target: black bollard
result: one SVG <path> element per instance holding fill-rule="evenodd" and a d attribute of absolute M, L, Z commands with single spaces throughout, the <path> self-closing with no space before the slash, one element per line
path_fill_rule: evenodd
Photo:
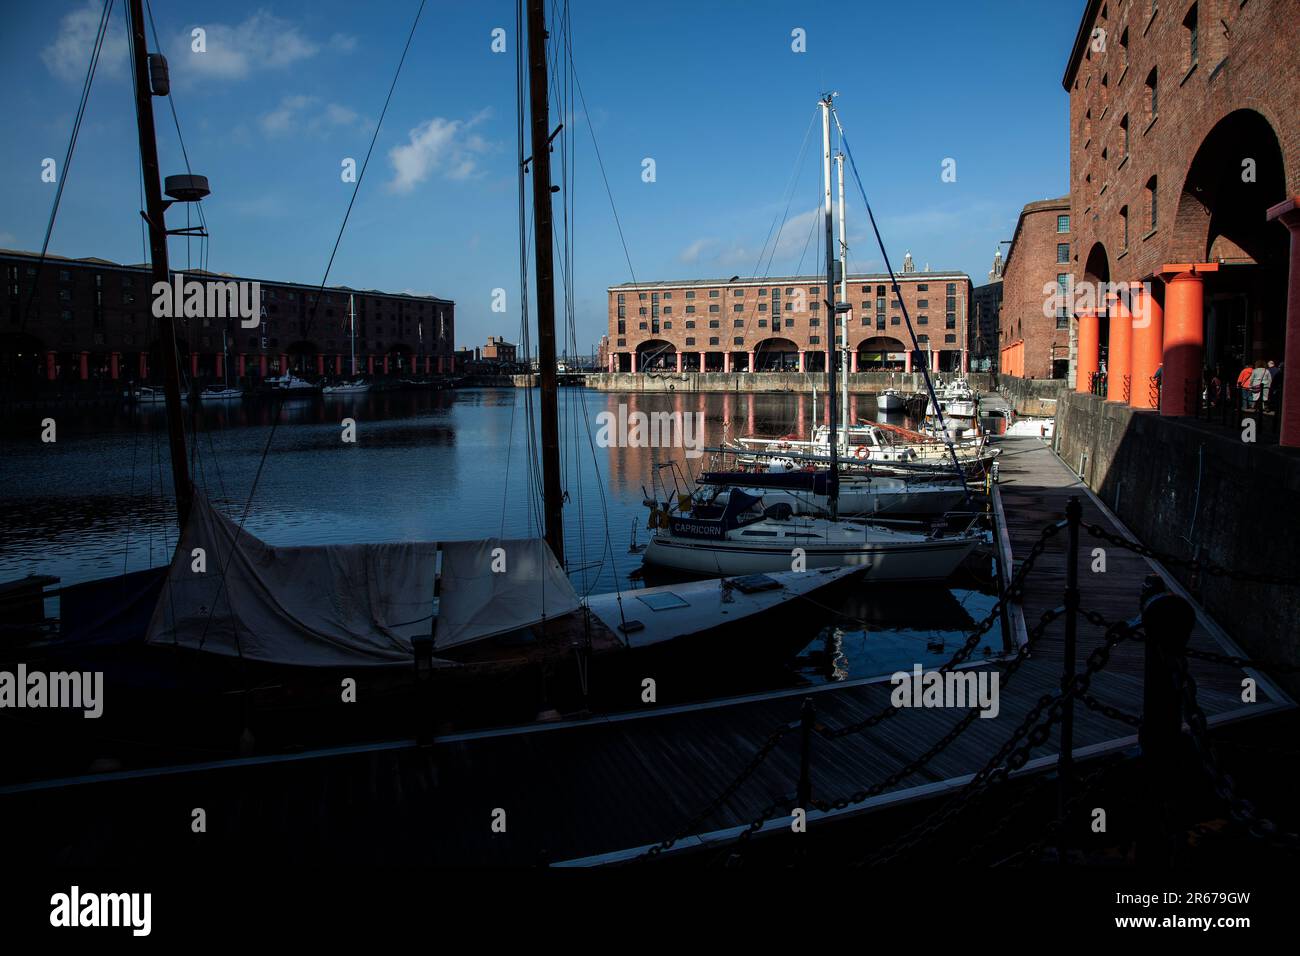
<path fill-rule="evenodd" d="M 1179 798 L 1182 743 L 1182 696 L 1178 678 L 1179 665 L 1195 622 L 1195 611 L 1185 599 L 1168 591 L 1163 581 L 1151 574 L 1144 585 L 1141 603 L 1141 617 L 1145 632 L 1144 695 L 1139 740 L 1142 757 L 1144 798 L 1146 817 L 1138 839 L 1138 862 L 1143 865 L 1166 866 L 1172 864 L 1177 853 L 1177 827 L 1172 824 Z"/>

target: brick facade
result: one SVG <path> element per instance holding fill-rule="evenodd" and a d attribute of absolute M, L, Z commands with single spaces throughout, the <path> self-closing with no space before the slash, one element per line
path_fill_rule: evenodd
<path fill-rule="evenodd" d="M 1031 378 L 1064 377 L 1069 355 L 1069 312 L 1060 310 L 1053 301 L 1054 290 L 1060 286 L 1069 287 L 1073 260 L 1072 221 L 1069 196 L 1029 203 L 1021 211 L 1003 269 L 1002 298 L 998 336 L 1000 371 L 1005 374 Z"/>
<path fill-rule="evenodd" d="M 648 368 L 719 371 L 824 370 L 829 343 L 823 277 L 803 276 L 758 279 L 702 280 L 617 285 L 608 288 L 608 332 L 607 371 L 644 371 Z M 852 351 L 853 371 L 879 367 L 909 369 L 927 360 L 933 368 L 944 371 L 964 370 L 968 364 L 968 322 L 972 285 L 965 273 L 905 272 L 898 276 L 902 299 L 914 324 L 920 349 L 912 351 L 899 301 L 890 292 L 888 275 L 850 275 L 847 282 L 850 305 L 848 343 Z M 772 317 L 779 316 L 779 330 Z"/>
<path fill-rule="evenodd" d="M 243 379 L 251 383 L 291 369 L 309 377 L 350 375 L 349 295 L 355 304 L 357 370 L 362 374 L 417 374 L 453 371 L 454 301 L 439 298 L 327 287 L 313 317 L 317 286 L 260 279 L 264 320 L 260 327 L 242 328 L 239 318 L 177 318 L 176 327 L 184 376 L 200 383 Z M 97 258 L 73 259 L 49 255 L 41 265 L 37 254 L 0 250 L 0 272 L 6 283 L 0 303 L 0 372 L 19 387 L 52 381 L 144 381 L 161 377 L 150 269 L 144 265 L 124 265 Z M 240 277 L 193 271 L 184 279 L 206 282 L 251 281 Z M 34 284 L 36 294 L 27 310 Z M 221 352 L 226 331 L 226 353 Z"/>

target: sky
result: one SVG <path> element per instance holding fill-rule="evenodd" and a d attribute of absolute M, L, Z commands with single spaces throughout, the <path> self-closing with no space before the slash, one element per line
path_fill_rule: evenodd
<path fill-rule="evenodd" d="M 620 282 L 813 272 L 819 259 L 820 123 L 813 124 L 819 94 L 834 89 L 839 115 L 894 267 L 909 250 L 918 268 L 964 271 L 983 284 L 999 241 L 1010 239 L 1021 206 L 1068 190 L 1068 99 L 1060 83 L 1084 0 L 933 0 L 923 3 L 744 0 L 636 3 L 625 0 L 570 0 L 572 68 L 582 95 L 552 96 L 553 125 L 566 122 L 553 158 L 557 183 L 562 157 L 572 170 L 555 202 L 558 229 L 569 207 L 577 350 L 589 351 L 606 328 L 606 288 Z M 250 277 L 320 284 L 355 186 L 341 176 L 345 159 L 361 168 L 419 2 L 155 0 L 155 27 L 171 68 L 172 96 L 192 169 L 210 179 L 208 268 Z M 328 284 L 435 295 L 456 300 L 456 346 L 520 337 L 514 0 L 427 1 L 330 272 Z M 41 176 L 47 156 L 67 181 L 49 250 L 60 255 L 144 262 L 136 132 L 122 0 L 117 0 L 70 169 L 61 169 L 104 0 L 13 1 L 0 37 L 0 81 L 6 91 L 5 135 L 0 141 L 0 247 L 40 251 L 56 187 Z M 880 272 L 882 260 L 851 173 L 846 188 L 850 271 Z M 167 102 L 154 98 L 162 175 L 186 171 Z M 199 266 L 199 244 L 171 239 L 172 269 Z M 185 205 L 169 212 L 169 226 L 184 225 Z M 194 51 L 194 29 L 203 29 L 204 51 Z"/>

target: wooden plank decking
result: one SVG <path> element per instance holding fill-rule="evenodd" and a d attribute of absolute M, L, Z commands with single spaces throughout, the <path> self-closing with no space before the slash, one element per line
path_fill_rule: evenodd
<path fill-rule="evenodd" d="M 619 858 L 672 835 L 728 785 L 775 728 L 796 720 L 803 697 L 813 696 L 821 723 L 832 728 L 852 723 L 888 707 L 889 683 L 853 682 L 524 730 L 452 736 L 427 749 L 406 743 L 215 765 L 43 788 L 0 787 L 0 813 L 25 823 L 7 836 L 11 849 L 43 862 L 136 864 L 222 862 L 260 865 L 307 861 L 433 864 L 523 864 Z M 894 790 L 851 810 L 855 812 L 955 787 L 979 770 L 1040 696 L 1058 689 L 1062 627 L 1050 626 L 1030 659 L 1001 690 L 999 717 L 976 720 L 950 747 Z M 926 749 L 964 715 L 964 710 L 906 709 L 863 734 L 815 742 L 811 779 L 814 796 L 830 801 L 881 780 Z M 1011 548 L 1023 556 L 1045 525 L 1061 517 L 1070 493 L 1083 498 L 1085 521 L 1116 527 L 1062 463 L 1036 438 L 1004 440 L 1000 489 Z M 715 834 L 746 825 L 776 797 L 794 792 L 799 770 L 798 734 L 788 734 L 737 794 L 699 828 Z M 1134 616 L 1141 582 L 1151 566 L 1129 551 L 1106 548 L 1107 572 L 1096 575 L 1081 561 L 1082 606 L 1113 620 Z M 1204 709 L 1213 721 L 1259 714 L 1291 702 L 1262 680 L 1259 704 L 1241 704 L 1239 671 L 1192 661 Z M 1131 714 L 1141 708 L 1142 651 L 1122 645 L 1092 684 L 1094 696 Z M 1028 579 L 1023 611 L 1030 629 L 1045 610 L 1063 603 L 1065 533 L 1044 553 Z M 1075 711 L 1076 752 L 1080 757 L 1132 744 L 1133 728 L 1078 706 Z M 1099 628 L 1079 622 L 1079 666 L 1100 639 Z M 1193 646 L 1233 651 L 1202 624 L 1193 636 Z M 1041 747 L 1029 769 L 1051 765 L 1056 745 Z M 206 811 L 207 833 L 191 832 L 193 809 Z M 495 808 L 506 810 L 506 833 L 492 832 Z"/>

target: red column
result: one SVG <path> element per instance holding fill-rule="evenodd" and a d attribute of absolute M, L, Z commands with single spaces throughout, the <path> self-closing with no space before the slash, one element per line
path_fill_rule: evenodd
<path fill-rule="evenodd" d="M 246 375 L 246 357 L 245 353 L 238 353 L 237 358 L 237 377 L 242 380 Z"/>
<path fill-rule="evenodd" d="M 676 371 L 680 374 L 683 370 L 684 357 L 682 352 L 678 351 L 676 355 Z"/>
<path fill-rule="evenodd" d="M 79 357 L 79 373 L 81 381 L 87 381 L 89 377 L 89 369 L 88 365 L 89 353 L 86 351 L 81 351 Z"/>
<path fill-rule="evenodd" d="M 963 349 L 961 353 L 961 370 L 963 374 L 969 373 L 969 352 L 967 349 Z"/>
<path fill-rule="evenodd" d="M 280 372 L 282 376 L 287 374 L 289 370 L 289 355 L 286 353 L 280 353 Z"/>
<path fill-rule="evenodd" d="M 1193 263 L 1162 266 L 1162 276 L 1166 283 L 1160 413 L 1165 416 L 1194 415 L 1198 407 L 1201 388 L 1204 341 L 1204 298 L 1203 273 L 1217 271 L 1218 263 Z"/>
<path fill-rule="evenodd" d="M 191 378 L 198 378 L 198 362 L 199 356 L 197 352 L 191 352 L 190 355 Z"/>
<path fill-rule="evenodd" d="M 851 373 L 859 373 L 859 353 L 855 348 L 850 354 L 851 366 Z"/>
<path fill-rule="evenodd" d="M 259 354 L 259 363 L 260 379 L 266 379 L 268 376 L 268 357 L 265 353 Z"/>
<path fill-rule="evenodd" d="M 53 351 L 46 352 L 46 363 L 47 379 L 54 382 L 57 378 L 57 353 Z M 142 355 L 142 364 L 143 362 L 143 353 Z"/>
<path fill-rule="evenodd" d="M 932 373 L 937 373 L 939 370 L 939 356 L 940 354 L 938 350 L 933 350 L 931 353 L 931 367 L 930 369 Z"/>
<path fill-rule="evenodd" d="M 635 350 L 630 353 L 630 370 L 633 374 L 637 372 L 637 354 Z"/>
<path fill-rule="evenodd" d="M 1107 401 L 1129 403 L 1131 392 L 1131 344 L 1133 329 L 1133 319 L 1128 302 L 1123 295 L 1113 294 L 1109 298 L 1109 336 L 1107 380 Z"/>
<path fill-rule="evenodd" d="M 148 378 L 148 352 L 141 352 L 139 355 L 139 377 L 142 383 Z M 51 370 L 53 367 L 51 360 Z"/>
<path fill-rule="evenodd" d="M 756 350 L 751 350 L 748 354 L 748 373 L 753 374 L 756 370 Z"/>
<path fill-rule="evenodd" d="M 367 371 L 368 375 L 373 376 L 374 374 L 374 355 L 367 355 Z"/>
<path fill-rule="evenodd" d="M 325 362 L 325 356 L 319 352 L 316 357 L 317 376 L 324 376 Z"/>
<path fill-rule="evenodd" d="M 215 377 L 219 379 L 224 379 L 225 370 L 224 369 L 224 353 L 216 353 L 214 357 L 215 365 Z"/>
<path fill-rule="evenodd" d="M 732 353 L 729 351 L 724 352 L 724 364 L 723 369 L 724 373 L 730 373 L 732 370 Z"/>
<path fill-rule="evenodd" d="M 424 369 L 426 375 L 431 374 L 431 357 L 426 353 L 424 364 L 425 368 Z"/>
<path fill-rule="evenodd" d="M 119 379 L 120 375 L 120 352 L 115 351 L 110 354 L 110 378 L 115 381 Z"/>
<path fill-rule="evenodd" d="M 390 362 L 390 353 L 385 352 L 383 358 L 383 372 L 386 377 L 389 374 Z"/>
<path fill-rule="evenodd" d="M 340 353 L 335 355 L 334 367 L 335 375 L 340 377 L 343 373 L 343 357 Z"/>
<path fill-rule="evenodd" d="M 912 352 L 910 348 L 905 351 L 905 365 L 904 369 L 905 373 L 912 373 Z"/>
<path fill-rule="evenodd" d="M 1290 372 L 1283 374 L 1283 392 L 1280 404 L 1281 419 L 1279 444 L 1288 447 L 1300 447 L 1300 197 L 1293 197 L 1268 209 L 1267 220 L 1279 220 L 1290 230 L 1290 246 L 1286 330 L 1282 360 L 1284 369 L 1290 366 Z"/>
<path fill-rule="evenodd" d="M 806 372 L 806 350 L 800 350 L 798 358 L 798 371 L 802 373 Z"/>
<path fill-rule="evenodd" d="M 1130 371 L 1131 383 L 1129 403 L 1132 408 L 1155 409 L 1159 407 L 1159 395 L 1154 376 L 1162 362 L 1164 317 L 1163 309 L 1152 293 L 1150 283 L 1144 283 L 1140 293 L 1136 294 L 1131 308 L 1132 316 L 1132 332 L 1130 348 Z"/>
<path fill-rule="evenodd" d="M 1083 309 L 1078 312 L 1077 353 L 1075 391 L 1086 394 L 1090 392 L 1092 376 L 1099 371 L 1099 318 L 1095 309 Z"/>

